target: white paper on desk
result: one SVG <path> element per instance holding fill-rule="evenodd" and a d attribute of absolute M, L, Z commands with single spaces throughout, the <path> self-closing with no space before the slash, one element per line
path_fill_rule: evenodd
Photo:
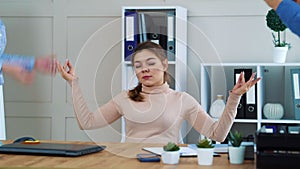
<path fill-rule="evenodd" d="M 180 150 L 179 151 L 181 156 L 184 157 L 197 156 L 197 152 L 196 150 L 189 147 L 180 147 Z M 160 155 L 164 152 L 163 147 L 144 147 L 143 150 L 159 155 Z"/>

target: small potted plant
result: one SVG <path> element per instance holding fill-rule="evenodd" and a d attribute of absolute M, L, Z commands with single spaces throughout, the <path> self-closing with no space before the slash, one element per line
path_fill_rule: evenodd
<path fill-rule="evenodd" d="M 172 142 L 169 142 L 167 145 L 163 146 L 163 149 L 164 151 L 161 156 L 162 156 L 162 162 L 165 164 L 177 164 L 179 163 L 180 153 L 179 154 L 180 147 L 176 144 Z"/>
<path fill-rule="evenodd" d="M 272 10 L 269 10 L 266 16 L 266 22 L 268 27 L 278 35 L 273 34 L 275 33 L 272 33 L 274 46 L 275 47 L 273 51 L 273 61 L 276 63 L 284 63 L 286 59 L 286 55 L 288 50 L 291 46 L 290 44 L 285 41 L 285 37 L 283 40 L 281 37 L 281 32 L 284 32 L 287 27 L 286 27 L 277 14 L 275 10 L 271 9 Z"/>
<path fill-rule="evenodd" d="M 214 146 L 211 141 L 205 138 L 205 139 L 200 140 L 197 144 L 197 152 L 198 164 L 201 165 L 211 165 L 213 164 L 213 160 Z"/>
<path fill-rule="evenodd" d="M 242 134 L 237 131 L 233 132 L 230 131 L 229 134 L 228 139 L 230 144 L 228 150 L 230 162 L 232 164 L 241 164 L 245 161 L 244 160 L 245 147 L 241 145 L 243 138 Z"/>

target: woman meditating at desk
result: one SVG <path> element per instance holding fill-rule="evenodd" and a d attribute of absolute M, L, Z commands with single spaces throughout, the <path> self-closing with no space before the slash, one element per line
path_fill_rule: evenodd
<path fill-rule="evenodd" d="M 241 74 L 237 83 L 230 92 L 225 109 L 221 117 L 218 121 L 213 120 L 208 114 L 194 98 L 185 92 L 179 92 L 169 88 L 168 82 L 169 76 L 167 72 L 168 62 L 166 55 L 166 51 L 159 45 L 152 42 L 145 42 L 138 45 L 132 57 L 132 64 L 139 83 L 134 89 L 128 91 L 124 91 L 115 96 L 107 103 L 101 106 L 94 112 L 90 111 L 83 97 L 79 84 L 79 80 L 74 73 L 74 69 L 71 63 L 67 60 L 63 66 L 57 62 L 58 70 L 66 81 L 67 80 L 72 89 L 73 105 L 81 129 L 96 129 L 110 124 L 123 116 L 126 123 L 126 142 L 143 142 L 160 143 L 173 142 L 178 143 L 180 136 L 180 130 L 183 120 L 186 120 L 200 133 L 211 139 L 218 141 L 223 141 L 226 137 L 233 123 L 235 117 L 238 104 L 241 96 L 260 80 L 260 78 L 255 79 L 255 72 L 247 82 L 245 82 L 244 73 Z"/>

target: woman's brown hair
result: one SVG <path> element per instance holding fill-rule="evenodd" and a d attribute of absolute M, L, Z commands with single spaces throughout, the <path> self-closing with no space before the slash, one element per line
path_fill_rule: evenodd
<path fill-rule="evenodd" d="M 155 43 L 150 41 L 146 41 L 146 42 L 141 43 L 135 48 L 134 52 L 131 57 L 132 66 L 134 63 L 134 59 L 135 55 L 143 50 L 147 49 L 148 50 L 155 54 L 161 61 L 162 62 L 166 60 L 167 59 L 167 55 L 166 50 L 165 50 L 159 45 Z M 139 82 L 137 86 L 134 88 L 130 90 L 129 89 L 128 95 L 131 100 L 138 102 L 142 102 L 144 98 L 143 97 L 140 93 L 142 90 L 142 84 Z M 168 73 L 168 72 L 165 71 L 164 74 L 164 82 L 170 82 L 170 77 Z"/>

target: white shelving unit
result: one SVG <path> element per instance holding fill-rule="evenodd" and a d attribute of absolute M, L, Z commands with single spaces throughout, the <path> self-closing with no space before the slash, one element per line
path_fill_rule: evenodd
<path fill-rule="evenodd" d="M 3 87 L 4 86 L 0 85 L 0 140 L 5 140 L 6 138 L 6 130 L 5 119 L 4 104 L 3 91 Z"/>
<path fill-rule="evenodd" d="M 187 11 L 185 8 L 177 6 L 128 6 L 122 8 L 122 16 L 123 20 L 122 25 L 122 34 L 123 38 L 122 45 L 122 89 L 125 90 L 131 89 L 137 85 L 137 81 L 136 76 L 130 62 L 126 57 L 125 51 L 126 47 L 126 37 L 128 36 L 128 32 L 125 32 L 126 23 L 126 19 L 125 12 L 131 12 L 144 13 L 148 16 L 153 20 L 154 25 L 150 26 L 156 26 L 161 30 L 161 28 L 167 28 L 163 31 L 158 33 L 165 35 L 167 37 L 165 40 L 169 41 L 170 33 L 172 33 L 175 47 L 174 58 L 169 59 L 168 66 L 168 72 L 170 73 L 172 80 L 170 87 L 177 91 L 186 91 L 187 71 L 186 64 L 187 66 Z M 122 119 L 122 140 L 120 141 L 125 141 L 125 121 L 126 120 Z M 175 15 L 171 19 L 174 27 L 170 29 L 171 24 L 169 23 L 168 16 L 169 11 Z M 182 128 L 182 132 L 185 132 L 185 123 Z M 132 27 L 139 28 L 140 25 L 136 26 L 130 26 Z M 167 51 L 168 45 L 165 47 L 162 45 Z"/>
<path fill-rule="evenodd" d="M 228 92 L 234 87 L 234 69 L 243 68 L 251 68 L 253 72 L 257 72 L 257 76 L 262 78 L 257 85 L 257 119 L 235 119 L 234 128 L 248 135 L 250 134 L 254 135 L 255 131 L 265 124 L 300 124 L 300 120 L 295 120 L 294 117 L 291 76 L 290 69 L 296 68 L 300 70 L 300 63 L 286 63 L 282 64 L 272 63 L 205 63 L 201 65 L 201 104 L 208 113 L 209 109 L 217 94 L 225 95 L 227 100 Z M 267 103 L 279 103 L 283 105 L 285 113 L 282 119 L 276 120 L 265 118 L 263 112 L 263 106 Z"/>

